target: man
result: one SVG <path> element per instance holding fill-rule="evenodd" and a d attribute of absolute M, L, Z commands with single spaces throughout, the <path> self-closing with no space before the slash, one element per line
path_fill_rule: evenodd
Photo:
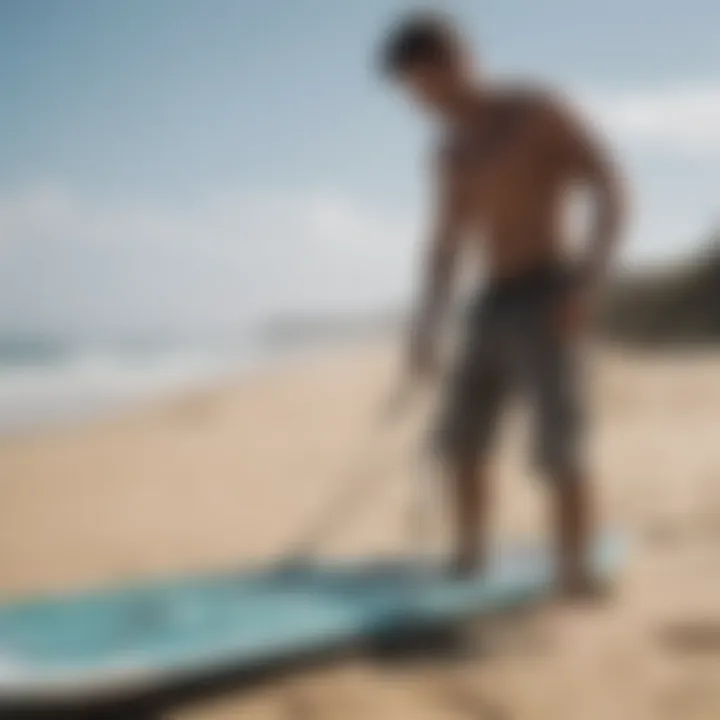
<path fill-rule="evenodd" d="M 488 500 L 487 459 L 499 413 L 511 389 L 520 388 L 533 405 L 538 464 L 548 480 L 555 508 L 561 588 L 568 593 L 584 592 L 593 584 L 584 562 L 592 533 L 590 490 L 581 452 L 582 406 L 576 357 L 621 224 L 621 195 L 615 170 L 594 139 L 557 98 L 542 92 L 491 87 L 476 82 L 467 50 L 453 27 L 442 17 L 414 16 L 395 28 L 381 51 L 384 70 L 439 119 L 445 133 L 435 166 L 438 206 L 419 311 L 413 328 L 410 356 L 411 372 L 422 375 L 433 369 L 438 324 L 443 314 L 461 247 L 482 243 L 488 281 L 470 311 L 465 346 L 449 388 L 436 439 L 450 476 L 457 536 L 454 568 L 459 575 L 480 570 L 485 559 Z M 590 241 L 580 262 L 569 268 L 560 226 L 563 202 L 576 185 L 590 190 L 595 211 Z"/>

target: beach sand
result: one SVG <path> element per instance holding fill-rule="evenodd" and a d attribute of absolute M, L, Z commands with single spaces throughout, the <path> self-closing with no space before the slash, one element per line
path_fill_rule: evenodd
<path fill-rule="evenodd" d="M 596 607 L 546 608 L 471 629 L 479 637 L 475 651 L 462 660 L 438 657 L 383 663 L 366 658 L 350 658 L 295 674 L 250 693 L 229 693 L 199 701 L 167 715 L 178 720 L 265 719 L 357 719 L 619 720 L 720 718 L 720 353 L 650 355 L 604 350 L 592 371 L 595 400 L 593 458 L 603 521 L 623 524 L 635 533 L 630 562 L 612 597 Z M 377 347 L 306 359 L 238 379 L 232 387 L 195 394 L 119 418 L 0 444 L 0 592 L 3 598 L 107 584 L 160 575 L 227 567 L 280 553 L 337 488 L 395 374 L 394 356 L 387 348 Z M 346 522 L 322 547 L 323 553 L 390 552 L 406 546 L 405 512 L 413 473 L 414 439 L 422 422 L 419 416 L 379 438 L 385 456 L 366 472 L 386 477 L 355 523 Z M 499 454 L 494 532 L 500 537 L 547 530 L 545 489 L 528 468 L 523 417 L 510 417 Z"/>

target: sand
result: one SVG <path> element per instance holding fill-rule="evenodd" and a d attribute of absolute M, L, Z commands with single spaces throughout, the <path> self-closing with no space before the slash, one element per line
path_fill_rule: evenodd
<path fill-rule="evenodd" d="M 226 693 L 168 712 L 177 720 L 266 719 L 486 718 L 490 720 L 720 719 L 720 352 L 654 355 L 602 350 L 593 371 L 595 400 L 593 457 L 602 519 L 632 528 L 635 539 L 630 563 L 611 598 L 597 607 L 551 607 L 471 629 L 477 637 L 476 649 L 463 659 L 430 657 L 389 663 L 356 657 L 296 674 L 250 693 Z M 0 444 L 0 594 L 5 598 L 225 566 L 280 553 L 336 489 L 395 374 L 392 352 L 376 347 L 308 359 L 238 379 L 231 387 L 195 394 L 115 419 Z M 407 543 L 405 517 L 416 435 L 422 419 L 419 412 L 402 427 L 383 433 L 378 446 L 386 456 L 367 472 L 387 477 L 355 523 L 345 522 L 321 548 L 324 553 L 393 552 Z M 498 459 L 496 535 L 540 533 L 547 528 L 545 487 L 528 470 L 524 420 L 520 414 L 509 419 Z"/>

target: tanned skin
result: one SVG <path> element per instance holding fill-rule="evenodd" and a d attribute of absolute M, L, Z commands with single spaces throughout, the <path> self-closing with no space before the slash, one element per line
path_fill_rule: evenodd
<path fill-rule="evenodd" d="M 596 296 L 621 228 L 624 195 L 614 165 L 592 136 L 558 97 L 537 91 L 490 88 L 478 83 L 470 71 L 467 54 L 458 48 L 456 55 L 443 63 L 419 62 L 403 69 L 398 78 L 413 97 L 438 117 L 446 133 L 434 167 L 437 201 L 435 221 L 426 260 L 420 301 L 410 343 L 409 361 L 411 374 L 423 377 L 435 369 L 437 330 L 448 302 L 458 258 L 466 245 L 481 243 L 490 282 L 519 277 L 535 268 L 565 261 L 565 248 L 560 226 L 562 204 L 571 189 L 579 185 L 589 191 L 595 209 L 591 232 L 581 264 L 581 280 L 558 306 L 552 322 L 569 343 L 579 342 L 589 325 Z M 587 478 L 553 478 L 552 486 L 562 586 L 570 593 L 586 586 L 584 560 L 592 534 L 590 484 Z M 457 566 L 468 570 L 484 563 L 490 479 L 483 460 L 463 459 L 450 469 L 457 542 Z"/>

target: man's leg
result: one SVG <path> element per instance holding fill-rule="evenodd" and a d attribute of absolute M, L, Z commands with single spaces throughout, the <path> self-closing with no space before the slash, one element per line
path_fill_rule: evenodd
<path fill-rule="evenodd" d="M 536 403 L 537 462 L 551 484 L 554 526 L 559 564 L 559 581 L 563 590 L 571 594 L 583 592 L 591 586 L 588 561 L 593 536 L 592 495 L 589 478 L 584 471 L 585 462 L 582 451 L 583 419 L 580 382 L 578 367 L 580 349 L 574 341 L 561 338 L 554 332 L 554 328 L 542 329 L 537 334 L 529 333 L 530 343 L 525 352 L 530 385 Z"/>
<path fill-rule="evenodd" d="M 480 468 L 476 454 L 458 460 L 450 470 L 449 480 L 452 504 L 454 508 L 455 554 L 453 569 L 457 575 L 462 576 L 484 569 L 487 559 L 488 544 L 489 496 L 490 486 L 488 474 L 485 467 Z"/>
<path fill-rule="evenodd" d="M 592 588 L 592 579 L 589 575 L 587 560 L 590 554 L 593 530 L 591 492 L 588 478 L 576 476 L 574 471 L 563 476 L 556 477 L 552 480 L 554 496 L 553 500 L 557 543 L 557 551 L 560 564 L 560 584 L 564 592 L 570 595 L 583 594 Z"/>
<path fill-rule="evenodd" d="M 487 340 L 483 345 L 471 343 L 450 387 L 446 405 L 439 429 L 439 449 L 447 479 L 455 546 L 453 568 L 457 574 L 466 575 L 482 568 L 486 560 L 488 541 L 488 523 L 491 491 L 487 460 L 508 388 L 507 380 L 492 346 Z"/>

